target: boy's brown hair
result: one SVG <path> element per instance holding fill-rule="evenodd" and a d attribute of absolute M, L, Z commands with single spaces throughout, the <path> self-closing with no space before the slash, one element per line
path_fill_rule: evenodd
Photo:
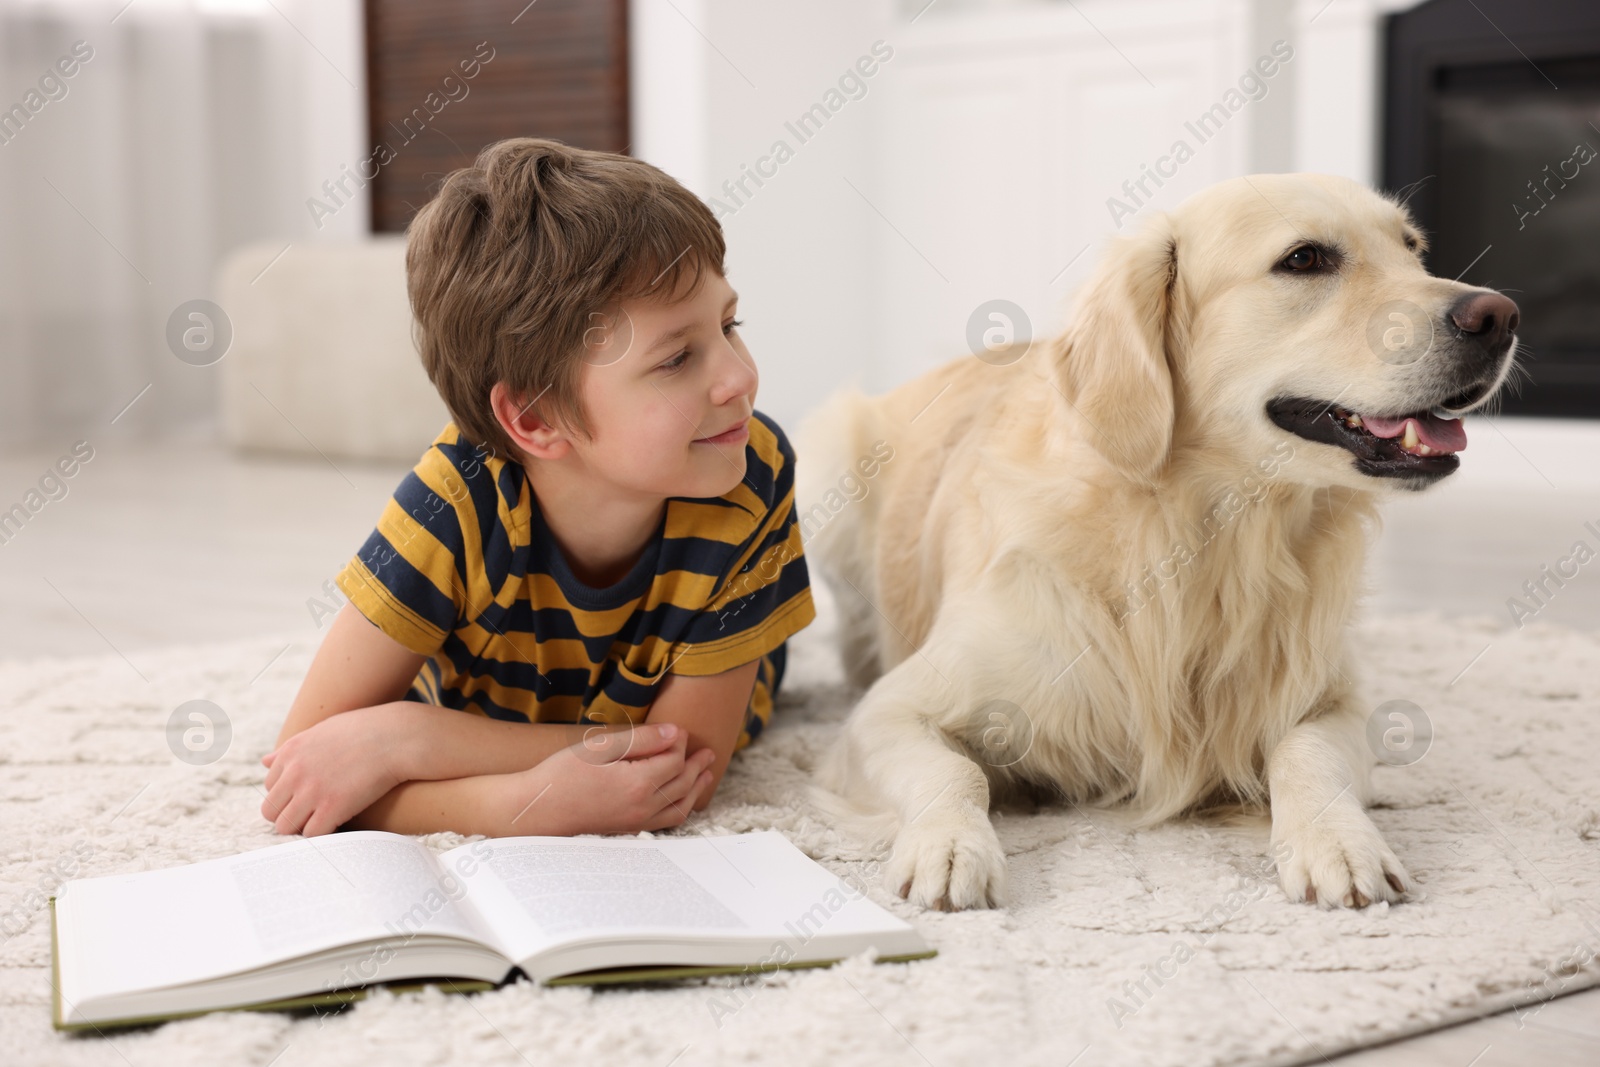
<path fill-rule="evenodd" d="M 585 348 L 606 335 L 622 302 L 644 296 L 694 292 L 706 266 L 724 275 L 725 243 L 719 223 L 701 200 L 660 169 L 626 155 L 575 148 L 549 139 L 512 138 L 485 147 L 472 166 L 454 170 L 409 225 L 406 255 L 407 286 L 422 363 L 465 439 L 499 457 L 523 458 L 495 417 L 489 402 L 492 385 L 503 380 L 519 405 L 532 403 L 543 419 L 589 438 L 593 435 L 578 393 Z"/>

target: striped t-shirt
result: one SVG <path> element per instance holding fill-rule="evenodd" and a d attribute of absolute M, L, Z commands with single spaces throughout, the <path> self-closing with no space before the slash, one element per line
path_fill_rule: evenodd
<path fill-rule="evenodd" d="M 741 483 L 720 498 L 667 498 L 662 522 L 629 574 L 607 588 L 593 588 L 576 579 L 544 520 L 522 464 L 493 456 L 462 438 L 454 421 L 447 425 L 393 494 L 368 540 L 335 580 L 365 617 L 410 651 L 429 656 L 407 694 L 407 698 L 515 722 L 615 723 L 644 721 L 657 686 L 668 673 L 711 676 L 759 659 L 757 681 L 736 750 L 744 748 L 768 723 L 786 659 L 786 640 L 816 617 L 794 507 L 794 454 L 778 424 L 757 410 L 748 424 L 747 471 Z"/>

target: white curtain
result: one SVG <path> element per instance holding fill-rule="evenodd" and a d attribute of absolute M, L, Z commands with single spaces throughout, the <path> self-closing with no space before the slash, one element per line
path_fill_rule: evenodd
<path fill-rule="evenodd" d="M 217 262 L 240 243 L 360 238 L 368 229 L 367 201 L 355 199 L 319 229 L 305 206 L 324 180 L 364 154 L 365 81 L 360 40 L 360 0 L 0 0 L 0 449 L 58 449 L 74 441 L 150 438 L 215 439 L 218 368 L 178 359 L 167 342 L 168 321 L 177 307 L 194 299 L 212 299 Z"/>

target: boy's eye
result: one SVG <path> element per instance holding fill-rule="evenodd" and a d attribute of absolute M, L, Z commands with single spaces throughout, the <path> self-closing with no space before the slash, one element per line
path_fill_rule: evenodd
<path fill-rule="evenodd" d="M 658 365 L 658 369 L 669 371 L 674 371 L 682 368 L 692 353 L 686 349 L 671 359 Z M 722 330 L 725 336 L 729 334 L 735 329 L 743 324 L 742 320 L 734 319 L 723 325 Z"/>

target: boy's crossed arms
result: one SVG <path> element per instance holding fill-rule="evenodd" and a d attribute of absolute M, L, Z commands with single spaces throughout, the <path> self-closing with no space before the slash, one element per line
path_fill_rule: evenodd
<path fill-rule="evenodd" d="M 265 756 L 267 794 L 260 810 L 279 833 L 317 836 L 343 827 L 417 834 L 446 830 L 491 836 L 625 833 L 674 827 L 708 805 L 733 755 L 756 681 L 757 660 L 717 675 L 694 677 L 667 674 L 642 726 L 507 722 L 402 698 L 426 658 L 398 644 L 347 602 L 336 617 L 285 720 L 276 749 Z"/>

